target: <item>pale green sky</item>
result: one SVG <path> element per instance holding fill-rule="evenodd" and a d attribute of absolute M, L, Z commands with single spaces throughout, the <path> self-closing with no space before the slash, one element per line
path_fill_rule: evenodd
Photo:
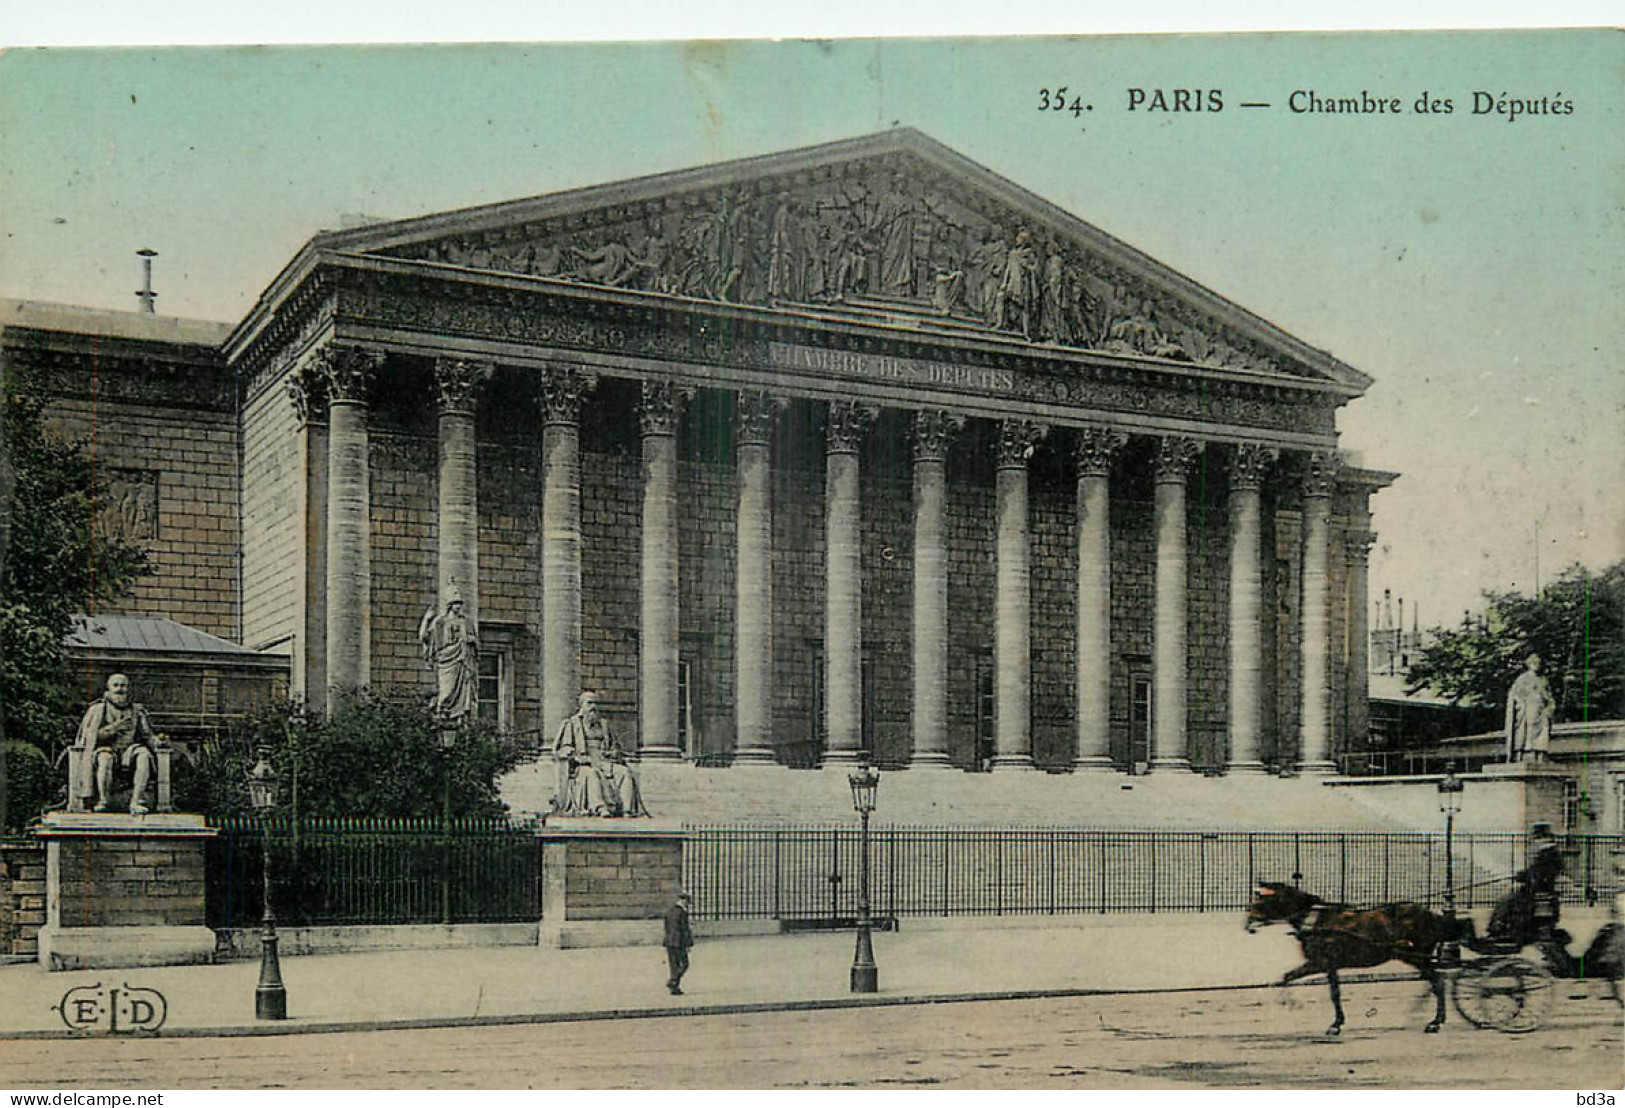
<path fill-rule="evenodd" d="M 1372 375 L 1377 384 L 1342 417 L 1345 446 L 1405 478 L 1378 497 L 1371 583 L 1420 603 L 1423 620 L 1458 619 L 1482 589 L 1530 586 L 1539 520 L 1543 575 L 1576 558 L 1595 566 L 1625 557 L 1625 297 L 1625 130 L 1620 97 L 1625 39 L 1613 32 L 1511 32 L 1444 35 L 1265 36 L 542 47 L 14 51 L 0 59 L 0 295 L 133 308 L 140 246 L 156 248 L 161 313 L 235 321 L 306 238 L 351 212 L 398 218 L 912 125 Z M 1400 97 L 1401 116 L 1294 115 L 1284 107 L 1293 90 Z M 1225 111 L 1188 115 L 1126 111 L 1130 87 L 1223 89 Z M 1574 114 L 1517 119 L 1472 115 L 1473 92 L 1572 101 Z M 1080 119 L 1038 112 L 1039 89 L 1063 84 L 1095 107 Z M 1417 117 L 1409 108 L 1423 91 L 1455 102 L 1450 117 Z"/>

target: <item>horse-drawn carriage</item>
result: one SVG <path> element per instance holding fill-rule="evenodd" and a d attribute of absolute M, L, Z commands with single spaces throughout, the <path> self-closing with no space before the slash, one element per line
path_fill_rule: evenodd
<path fill-rule="evenodd" d="M 1247 917 L 1247 931 L 1275 922 L 1288 922 L 1304 950 L 1305 963 L 1283 976 L 1282 984 L 1319 973 L 1326 974 L 1336 1017 L 1326 1034 L 1338 1035 L 1344 1022 L 1338 970 L 1371 967 L 1396 959 L 1411 965 L 1429 982 L 1436 1001 L 1435 1017 L 1424 1029 L 1436 1033 L 1445 1020 L 1445 988 L 1448 975 L 1452 1003 L 1461 1016 L 1476 1026 L 1518 1034 L 1539 1028 L 1551 1011 L 1559 978 L 1606 979 L 1617 1002 L 1625 952 L 1625 922 L 1615 918 L 1600 931 L 1580 958 L 1569 954 L 1570 935 L 1557 926 L 1559 915 L 1555 884 L 1562 862 L 1554 855 L 1542 854 L 1514 879 L 1514 889 L 1497 907 L 1484 936 L 1478 936 L 1473 921 L 1409 902 L 1363 907 L 1329 903 L 1289 883 L 1261 883 Z M 1458 957 L 1463 948 L 1473 956 Z"/>

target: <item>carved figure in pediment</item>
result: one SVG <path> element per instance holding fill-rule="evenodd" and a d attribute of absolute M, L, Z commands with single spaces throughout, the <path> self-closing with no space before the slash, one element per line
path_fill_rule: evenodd
<path fill-rule="evenodd" d="M 568 273 L 562 274 L 567 278 L 610 287 L 656 288 L 659 284 L 659 275 L 666 262 L 666 247 L 657 227 L 647 227 L 637 242 L 610 241 L 600 246 L 572 248 L 571 253 L 577 263 Z"/>
<path fill-rule="evenodd" d="M 922 213 L 922 202 L 910 194 L 907 180 L 902 173 L 895 173 L 892 179 L 891 188 L 882 198 L 876 218 L 876 231 L 880 239 L 879 290 L 888 295 L 910 297 L 914 295 L 916 270 L 916 228 Z"/>
<path fill-rule="evenodd" d="M 1068 288 L 1070 275 L 1063 257 L 1052 243 L 1045 261 L 1040 289 L 1039 335 L 1049 341 L 1065 344 L 1072 342 L 1073 334 Z"/>
<path fill-rule="evenodd" d="M 995 230 L 971 252 L 967 266 L 965 299 L 973 314 L 988 322 L 993 318 L 1009 251 L 1008 242 Z"/>
<path fill-rule="evenodd" d="M 864 293 L 872 291 L 871 286 L 874 276 L 874 261 L 879 245 L 879 234 L 876 228 L 866 225 L 859 214 L 850 208 L 841 213 L 842 218 L 837 230 L 836 259 L 833 267 L 833 279 L 829 291 L 834 299 L 843 299 L 850 293 Z"/>
<path fill-rule="evenodd" d="M 743 273 L 739 235 L 740 209 L 726 197 L 716 210 L 693 213 L 684 220 L 680 234 L 680 244 L 686 257 L 679 285 L 683 294 L 727 301 L 734 300 Z"/>
<path fill-rule="evenodd" d="M 1142 302 L 1128 297 L 1123 306 L 1123 314 L 1114 319 L 1108 332 L 1106 345 L 1108 349 L 1127 353 L 1151 354 L 1156 343 L 1156 333 L 1149 319 L 1145 314 Z"/>
<path fill-rule="evenodd" d="M 770 222 L 767 281 L 769 299 L 774 302 L 801 301 L 807 297 L 804 283 L 806 251 L 802 241 L 804 230 L 804 214 L 795 200 L 786 194 L 777 199 Z"/>
<path fill-rule="evenodd" d="M 999 330 L 1015 330 L 1031 340 L 1036 331 L 1039 294 L 1039 260 L 1028 230 L 1022 229 L 1017 234 L 1015 243 L 1009 250 L 995 297 L 990 325 Z"/>

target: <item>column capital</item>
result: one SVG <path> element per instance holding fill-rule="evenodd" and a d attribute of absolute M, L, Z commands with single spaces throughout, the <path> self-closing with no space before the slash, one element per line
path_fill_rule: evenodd
<path fill-rule="evenodd" d="M 1184 484 L 1196 459 L 1203 449 L 1203 445 L 1199 440 L 1180 436 L 1163 436 L 1156 439 L 1156 456 L 1155 460 L 1156 484 Z"/>
<path fill-rule="evenodd" d="M 1302 469 L 1302 487 L 1304 498 L 1330 498 L 1334 490 L 1342 468 L 1341 460 L 1335 452 L 1325 451 L 1316 451 L 1303 454 Z"/>
<path fill-rule="evenodd" d="M 1114 459 L 1119 450 L 1127 443 L 1127 434 L 1111 428 L 1086 426 L 1077 429 L 1074 451 L 1074 458 L 1077 477 L 1095 476 L 1100 477 L 1109 476 Z"/>
<path fill-rule="evenodd" d="M 1280 455 L 1277 449 L 1260 444 L 1244 443 L 1234 447 L 1229 458 L 1229 479 L 1231 491 L 1256 491 L 1260 489 L 1271 467 Z"/>
<path fill-rule="evenodd" d="M 540 388 L 536 398 L 543 415 L 544 425 L 578 425 L 581 406 L 586 396 L 597 384 L 597 376 L 578 367 L 561 365 L 548 368 L 540 375 Z"/>
<path fill-rule="evenodd" d="M 325 424 L 327 417 L 327 380 L 323 364 L 313 357 L 298 364 L 285 376 L 283 388 L 301 426 L 313 424 Z"/>
<path fill-rule="evenodd" d="M 1351 564 L 1364 565 L 1368 562 L 1370 549 L 1378 537 L 1375 531 L 1367 529 L 1353 529 L 1344 533 L 1344 545 L 1346 558 Z"/>
<path fill-rule="evenodd" d="M 694 388 L 678 385 L 669 379 L 649 378 L 641 382 L 640 395 L 634 406 L 639 417 L 641 436 L 674 436 L 683 410 L 694 394 Z"/>
<path fill-rule="evenodd" d="M 368 400 L 373 381 L 384 360 L 384 352 L 360 347 L 346 347 L 324 346 L 312 354 L 310 365 L 325 378 L 330 403 L 366 404 Z"/>
<path fill-rule="evenodd" d="M 964 427 L 965 417 L 957 413 L 941 409 L 923 409 L 915 413 L 912 429 L 913 458 L 916 463 L 945 461 L 948 448 L 952 441 Z"/>
<path fill-rule="evenodd" d="M 996 450 L 997 469 L 1025 469 L 1028 461 L 1036 447 L 1048 434 L 1048 426 L 1031 420 L 1021 419 L 1005 419 L 1000 422 Z"/>
<path fill-rule="evenodd" d="M 736 431 L 738 443 L 742 445 L 765 445 L 770 442 L 774 423 L 780 412 L 788 405 L 788 401 L 764 391 L 738 392 L 736 416 Z"/>
<path fill-rule="evenodd" d="M 863 439 L 878 417 L 879 411 L 878 407 L 854 401 L 830 401 L 827 407 L 825 432 L 826 452 L 832 454 L 852 454 L 858 452 Z"/>
<path fill-rule="evenodd" d="M 433 364 L 439 413 L 443 415 L 457 415 L 474 416 L 480 388 L 494 374 L 495 366 L 492 362 L 460 358 L 437 358 Z"/>

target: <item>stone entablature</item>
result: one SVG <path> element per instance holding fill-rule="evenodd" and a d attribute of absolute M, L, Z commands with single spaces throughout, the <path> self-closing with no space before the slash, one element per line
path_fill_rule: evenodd
<path fill-rule="evenodd" d="M 1330 382 L 1195 365 L 1154 358 L 1033 346 L 1000 337 L 937 337 L 898 325 L 690 302 L 618 290 L 566 289 L 551 281 L 439 272 L 419 264 L 353 256 L 324 258 L 318 274 L 329 295 L 307 303 L 311 325 L 300 329 L 296 342 L 328 341 L 410 356 L 479 358 L 505 366 L 536 368 L 565 360 L 608 376 L 669 378 L 690 386 L 770 387 L 789 395 L 825 398 L 848 395 L 856 383 L 868 398 L 907 408 L 946 407 L 975 415 L 1041 414 L 1056 423 L 1109 423 L 1133 430 L 1200 433 L 1208 437 L 1307 449 L 1335 444 L 1335 410 L 1352 391 Z M 309 350 L 292 346 L 273 355 L 257 344 L 242 355 L 252 397 Z"/>
<path fill-rule="evenodd" d="M 155 340 L 113 338 L 92 332 L 71 332 L 39 326 L 6 324 L 3 336 L 3 356 L 8 363 L 37 366 L 48 374 L 53 395 L 58 397 L 174 409 L 201 410 L 233 415 L 238 408 L 234 377 L 218 347 L 199 344 L 181 344 Z"/>

